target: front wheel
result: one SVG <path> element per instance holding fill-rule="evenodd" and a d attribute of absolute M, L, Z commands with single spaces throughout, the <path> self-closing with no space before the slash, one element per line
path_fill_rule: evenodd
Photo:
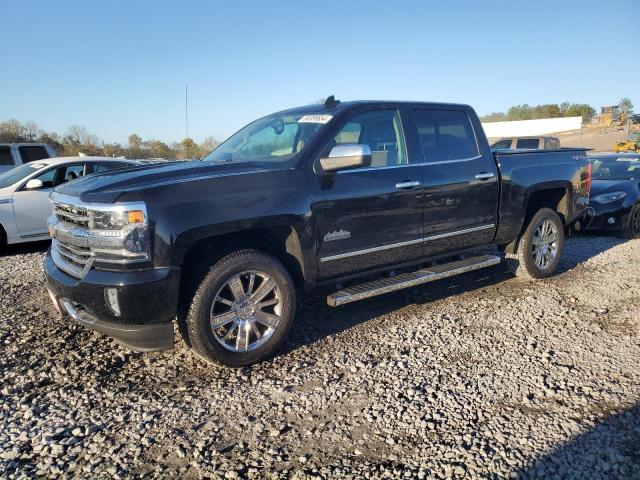
<path fill-rule="evenodd" d="M 629 216 L 628 224 L 626 228 L 623 233 L 624 237 L 631 239 L 640 238 L 640 202 L 633 207 L 633 208 Z"/>
<path fill-rule="evenodd" d="M 541 208 L 533 217 L 519 240 L 517 254 L 508 256 L 507 261 L 512 270 L 517 276 L 528 279 L 537 279 L 546 278 L 552 275 L 558 267 L 564 244 L 564 228 L 561 220 L 556 212 L 548 208 Z"/>
<path fill-rule="evenodd" d="M 234 367 L 245 366 L 259 361 L 271 355 L 280 345 L 290 330 L 295 313 L 295 289 L 290 275 L 277 259 L 254 250 L 242 250 L 227 255 L 213 266 L 200 285 L 193 299 L 187 318 L 188 336 L 194 351 L 207 361 Z"/>

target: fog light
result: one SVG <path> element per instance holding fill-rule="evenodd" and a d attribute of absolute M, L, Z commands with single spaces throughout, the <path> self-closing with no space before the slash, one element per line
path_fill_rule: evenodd
<path fill-rule="evenodd" d="M 615 224 L 616 221 L 614 217 L 611 217 L 607 219 L 607 223 L 611 225 Z"/>
<path fill-rule="evenodd" d="M 120 316 L 121 312 L 118 299 L 118 292 L 116 288 L 105 288 L 104 292 L 105 300 L 107 304 L 112 311 L 116 316 Z"/>

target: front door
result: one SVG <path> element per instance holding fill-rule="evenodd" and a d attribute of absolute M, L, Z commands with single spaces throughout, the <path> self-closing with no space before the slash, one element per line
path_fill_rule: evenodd
<path fill-rule="evenodd" d="M 13 193 L 13 202 L 14 216 L 19 235 L 24 238 L 43 236 L 47 235 L 47 219 L 52 213 L 52 206 L 49 199 L 49 195 L 54 187 L 64 182 L 78 178 L 84 174 L 84 164 L 81 163 L 52 168 L 32 178 L 42 181 L 42 188 L 27 190 L 24 184 Z"/>
<path fill-rule="evenodd" d="M 475 132 L 480 126 L 474 127 L 468 114 L 463 108 L 451 109 L 422 108 L 412 111 L 423 154 L 421 162 L 424 187 L 424 256 L 431 256 L 461 250 L 491 243 L 496 229 L 499 188 L 497 167 L 490 151 L 479 147 Z"/>
<path fill-rule="evenodd" d="M 328 278 L 417 259 L 422 255 L 422 228 L 421 179 L 420 167 L 409 157 L 405 143 L 401 115 L 398 110 L 386 109 L 354 113 L 344 120 L 337 133 L 321 152 L 321 156 L 327 156 L 333 146 L 341 144 L 365 144 L 370 147 L 372 154 L 371 166 L 349 169 L 330 174 L 314 174 L 311 179 L 313 191 L 312 206 L 318 255 L 318 278 Z"/>

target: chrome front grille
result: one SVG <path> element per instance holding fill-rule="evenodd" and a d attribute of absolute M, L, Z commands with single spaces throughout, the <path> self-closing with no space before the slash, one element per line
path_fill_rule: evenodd
<path fill-rule="evenodd" d="M 67 245 L 57 242 L 58 252 L 62 258 L 76 266 L 82 269 L 86 266 L 89 261 L 91 257 L 91 252 L 90 248 L 86 247 L 80 247 Z"/>
<path fill-rule="evenodd" d="M 50 197 L 53 205 L 53 213 L 48 220 L 49 233 L 52 238 L 51 257 L 59 269 L 76 278 L 83 279 L 93 267 L 107 270 L 119 270 L 141 265 L 150 260 L 149 237 L 146 220 L 146 206 L 141 202 L 132 202 L 120 204 L 98 204 L 84 203 L 78 198 L 53 192 Z M 128 218 L 121 227 L 108 216 L 118 219 L 122 219 L 122 213 L 130 210 L 142 214 L 143 221 L 128 223 Z M 110 221 L 106 224 L 113 229 L 105 228 L 105 221 Z"/>
<path fill-rule="evenodd" d="M 56 264 L 62 270 L 77 278 L 82 278 L 91 267 L 94 258 L 86 238 L 90 224 L 90 216 L 86 208 L 58 202 L 53 202 L 53 212 L 58 224 L 55 237 L 52 243 L 52 256 Z"/>
<path fill-rule="evenodd" d="M 80 207 L 54 202 L 54 213 L 58 220 L 64 223 L 76 226 L 80 226 L 89 227 L 90 219 L 87 209 Z"/>

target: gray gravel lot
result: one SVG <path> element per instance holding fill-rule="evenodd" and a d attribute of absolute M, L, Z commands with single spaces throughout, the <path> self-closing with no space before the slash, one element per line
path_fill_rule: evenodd
<path fill-rule="evenodd" d="M 174 352 L 134 354 L 54 313 L 44 288 L 41 264 L 43 245 L 13 248 L 0 257 L 0 471 L 9 478 L 37 476 L 112 477 L 260 478 L 264 477 L 325 478 L 640 478 L 640 240 L 624 242 L 614 237 L 585 236 L 568 239 L 560 275 L 534 284 L 515 279 L 499 267 L 335 309 L 327 308 L 321 295 L 311 298 L 299 312 L 294 333 L 282 353 L 271 361 L 243 370 L 220 369 L 200 362 L 180 342 Z"/>

